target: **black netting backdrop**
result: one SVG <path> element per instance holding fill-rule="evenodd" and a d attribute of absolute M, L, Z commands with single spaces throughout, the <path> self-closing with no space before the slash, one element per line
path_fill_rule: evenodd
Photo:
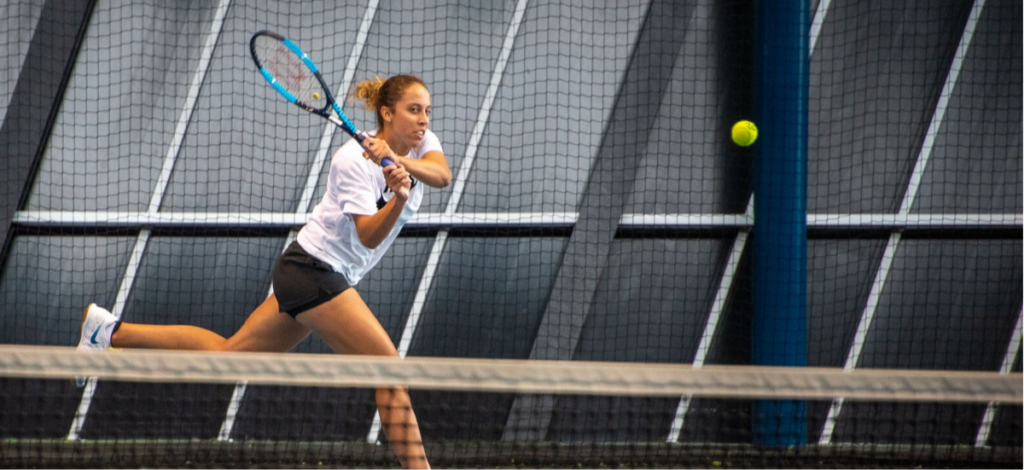
<path fill-rule="evenodd" d="M 410 356 L 751 365 L 753 164 L 757 147 L 739 147 L 730 140 L 731 125 L 754 114 L 755 1 L 567 0 L 378 2 L 352 1 L 270 2 L 253 0 L 97 2 L 72 8 L 59 1 L 16 0 L 0 7 L 1 141 L 8 144 L 0 294 L 0 344 L 74 346 L 83 307 L 95 301 L 128 322 L 195 325 L 229 336 L 268 295 L 274 261 L 324 194 L 330 157 L 349 137 L 281 99 L 254 68 L 247 47 L 252 33 L 267 28 L 290 38 L 311 55 L 339 97 L 356 81 L 410 72 L 425 80 L 435 109 L 430 126 L 442 142 L 455 182 L 444 188 L 427 188 L 422 208 L 375 270 L 356 287 L 393 340 Z M 807 364 L 818 367 L 929 369 L 1019 373 L 1022 294 L 1022 7 L 1010 0 L 932 2 L 837 0 L 811 3 L 807 197 Z M 786 452 L 751 447 L 751 401 L 694 399 L 680 416 L 680 398 L 554 397 L 413 390 L 412 397 L 428 447 L 452 466 L 481 464 L 464 456 L 488 456 L 490 464 L 561 464 L 830 465 L 821 456 L 838 455 L 843 465 L 1021 465 L 1021 407 L 977 404 L 863 403 L 808 402 L 807 447 Z M 2 379 L 0 435 L 4 442 L 0 466 L 75 465 L 61 458 L 82 457 L 77 465 L 184 465 L 178 454 L 219 464 L 392 465 L 386 446 L 363 445 L 376 438 L 373 393 L 363 390 L 217 385 L 157 385 L 99 382 L 92 393 L 58 381 Z M 374 114 L 348 102 L 344 109 L 360 128 L 373 129 Z M 315 334 L 294 351 L 331 353 Z M 231 397 L 241 400 L 224 436 Z M 248 455 L 245 442 L 274 442 Z M 185 446 L 159 453 L 171 440 Z"/>

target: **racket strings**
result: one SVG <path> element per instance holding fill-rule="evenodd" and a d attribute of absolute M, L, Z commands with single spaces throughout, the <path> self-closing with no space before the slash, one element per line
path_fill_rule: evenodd
<path fill-rule="evenodd" d="M 317 109 L 327 106 L 326 94 L 320 82 L 309 68 L 298 55 L 279 41 L 270 37 L 263 36 L 256 39 L 254 46 L 254 52 L 263 68 L 283 87 L 299 101 Z"/>

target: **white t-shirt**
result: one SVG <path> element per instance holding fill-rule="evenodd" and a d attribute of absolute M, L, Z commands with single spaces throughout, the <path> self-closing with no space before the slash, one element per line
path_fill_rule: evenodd
<path fill-rule="evenodd" d="M 333 155 L 326 191 L 321 201 L 314 209 L 307 223 L 298 234 L 297 241 L 311 255 L 332 266 L 335 271 L 344 275 L 351 286 L 355 286 L 378 262 L 392 244 L 402 228 L 418 211 L 423 197 L 423 184 L 415 180 L 402 213 L 385 240 L 375 249 L 366 248 L 359 239 L 352 215 L 373 215 L 395 195 L 387 187 L 381 166 L 362 156 L 363 150 L 355 139 L 351 139 Z M 443 151 L 436 134 L 428 130 L 419 146 L 409 151 L 408 158 L 419 159 L 430 151 Z"/>

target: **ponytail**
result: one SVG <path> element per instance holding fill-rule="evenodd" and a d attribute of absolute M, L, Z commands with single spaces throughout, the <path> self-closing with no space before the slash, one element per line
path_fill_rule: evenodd
<path fill-rule="evenodd" d="M 359 101 L 363 101 L 365 109 L 370 110 L 377 110 L 380 106 L 380 91 L 386 80 L 376 75 L 374 78 L 359 82 L 356 86 L 353 94 L 355 99 Z"/>

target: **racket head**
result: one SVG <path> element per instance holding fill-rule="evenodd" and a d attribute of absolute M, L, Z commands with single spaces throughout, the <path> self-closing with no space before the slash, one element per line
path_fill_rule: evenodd
<path fill-rule="evenodd" d="M 335 100 L 314 62 L 292 41 L 267 29 L 254 34 L 250 41 L 250 51 L 257 68 L 271 86 L 291 102 L 309 111 L 325 116 L 329 115 Z"/>

